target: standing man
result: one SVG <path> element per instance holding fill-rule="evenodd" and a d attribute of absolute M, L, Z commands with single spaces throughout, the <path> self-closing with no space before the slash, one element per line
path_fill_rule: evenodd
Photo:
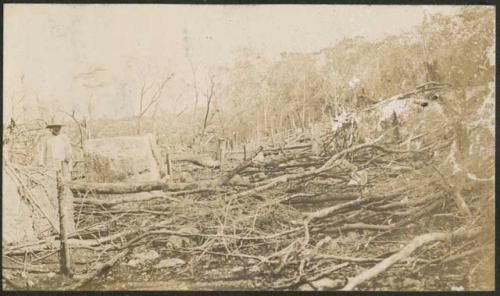
<path fill-rule="evenodd" d="M 72 152 L 71 144 L 68 136 L 62 133 L 61 134 L 62 124 L 55 122 L 54 123 L 48 124 L 47 127 L 51 132 L 51 136 L 50 134 L 41 145 L 41 154 L 39 160 L 39 165 L 45 166 L 49 169 L 57 170 L 61 169 L 61 163 L 64 162 L 68 168 L 71 164 Z M 64 176 L 67 178 L 69 171 L 67 172 L 63 172 Z"/>
<path fill-rule="evenodd" d="M 38 165 L 45 167 L 50 175 L 53 175 L 54 181 L 58 171 L 62 173 L 62 178 L 65 182 L 70 180 L 70 169 L 72 165 L 72 152 L 71 143 L 69 137 L 61 132 L 62 124 L 58 122 L 52 122 L 46 126 L 50 131 L 51 134 L 46 137 L 41 144 L 40 154 L 38 160 Z M 67 225 L 68 234 L 75 231 L 75 225 L 73 215 L 73 196 L 69 188 L 66 188 L 65 195 L 66 203 L 65 212 L 67 219 L 66 225 Z M 50 192 L 50 198 L 53 202 L 53 206 L 57 209 L 57 184 L 49 186 L 55 190 Z"/>

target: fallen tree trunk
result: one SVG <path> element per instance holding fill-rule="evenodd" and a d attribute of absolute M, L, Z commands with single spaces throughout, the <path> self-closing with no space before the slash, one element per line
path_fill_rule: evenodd
<path fill-rule="evenodd" d="M 117 239 L 124 238 L 128 236 L 138 234 L 142 232 L 146 232 L 156 228 L 156 227 L 160 227 L 170 223 L 171 219 L 168 219 L 150 226 L 140 228 L 128 229 L 122 231 L 105 237 L 101 237 L 94 239 L 80 239 L 70 238 L 67 242 L 70 247 L 75 248 L 88 248 L 97 247 L 113 241 Z M 60 242 L 54 235 L 55 240 L 50 240 L 48 239 L 40 241 L 35 244 L 22 246 L 16 248 L 17 252 L 9 251 L 3 253 L 10 254 L 22 254 L 26 251 L 30 251 L 33 252 L 50 249 L 59 249 Z M 77 235 L 71 235 L 73 237 Z"/>
<path fill-rule="evenodd" d="M 362 283 L 377 276 L 399 261 L 409 256 L 417 249 L 425 244 L 435 241 L 442 241 L 456 239 L 464 239 L 474 237 L 480 233 L 480 229 L 462 229 L 462 228 L 450 233 L 430 233 L 422 235 L 416 237 L 408 244 L 398 252 L 385 259 L 371 268 L 362 272 L 353 278 L 350 279 L 345 287 L 340 290 L 345 291 L 353 290 L 357 286 Z"/>
<path fill-rule="evenodd" d="M 291 150 L 296 150 L 300 149 L 311 148 L 312 146 L 312 144 L 307 144 L 303 145 L 299 145 L 286 147 L 270 149 L 265 149 L 264 152 L 264 156 L 275 154 L 276 154 L 282 151 Z"/>
<path fill-rule="evenodd" d="M 212 191 L 216 191 L 216 189 L 197 189 L 182 191 L 178 191 L 167 194 L 163 192 L 154 191 L 150 192 L 142 192 L 138 194 L 129 194 L 122 196 L 115 197 L 110 199 L 88 198 L 74 198 L 74 204 L 89 204 L 109 206 L 114 205 L 131 202 L 141 202 L 148 201 L 156 199 L 162 199 L 169 200 L 173 202 L 179 202 L 180 200 L 175 198 L 175 196 L 179 196 L 198 193 L 203 192 Z"/>
<path fill-rule="evenodd" d="M 125 230 L 121 232 L 104 237 L 100 237 L 95 239 L 78 239 L 72 238 L 68 239 L 67 243 L 72 249 L 81 248 L 97 248 L 105 244 L 113 241 L 117 239 L 123 238 L 127 236 L 139 233 L 142 231 L 147 231 L 149 228 L 140 229 L 140 228 L 129 230 Z M 12 255 L 19 255 L 23 254 L 27 251 L 32 252 L 37 252 L 51 250 L 58 250 L 60 247 L 60 240 L 56 239 L 54 240 L 50 240 L 46 239 L 38 242 L 32 245 L 33 246 L 19 247 L 14 250 L 8 250 L 3 254 Z"/>
<path fill-rule="evenodd" d="M 9 269 L 22 270 L 35 273 L 48 273 L 52 271 L 52 270 L 45 268 L 42 267 L 42 268 L 32 265 L 23 266 L 21 265 L 12 265 L 4 263 L 2 265 L 3 270 L 4 269 Z M 46 267 L 46 265 L 43 266 Z"/>
<path fill-rule="evenodd" d="M 293 199 L 286 202 L 293 205 L 298 204 L 310 204 L 323 203 L 330 202 L 335 201 L 333 202 L 341 201 L 358 199 L 360 195 L 359 194 L 347 194 L 337 195 L 327 194 L 319 196 L 313 196 L 315 197 L 306 196 L 305 198 L 301 198 Z"/>
<path fill-rule="evenodd" d="M 170 196 L 167 196 L 164 192 L 160 191 L 153 191 L 147 192 L 134 193 L 123 195 L 114 195 L 118 197 L 109 198 L 74 198 L 74 204 L 87 204 L 102 205 L 106 206 L 125 203 L 130 202 L 141 202 L 146 201 L 163 198 L 177 202 L 180 201 Z M 98 196 L 102 197 L 102 195 Z"/>
<path fill-rule="evenodd" d="M 392 225 L 377 225 L 361 223 L 355 223 L 351 224 L 346 224 L 342 226 L 337 228 L 337 229 L 342 230 L 390 230 L 394 228 L 394 226 Z"/>
<path fill-rule="evenodd" d="M 217 168 L 220 166 L 220 162 L 212 159 L 212 158 L 206 155 L 186 154 L 179 154 L 177 155 L 173 155 L 172 160 L 173 161 L 183 161 L 190 162 L 197 165 L 210 168 Z"/>
<path fill-rule="evenodd" d="M 86 193 L 90 192 L 98 194 L 119 194 L 143 192 L 159 190 L 168 191 L 176 191 L 194 189 L 198 187 L 198 183 L 175 183 L 160 181 L 153 181 L 137 183 L 90 183 L 75 181 L 67 183 L 68 185 L 73 192 L 77 192 Z"/>

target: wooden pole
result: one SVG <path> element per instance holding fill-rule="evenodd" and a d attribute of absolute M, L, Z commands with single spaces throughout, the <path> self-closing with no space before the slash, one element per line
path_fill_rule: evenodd
<path fill-rule="evenodd" d="M 172 172 L 171 165 L 171 159 L 169 154 L 167 151 L 166 156 L 167 172 L 168 175 L 170 176 Z"/>
<path fill-rule="evenodd" d="M 225 153 L 221 152 L 220 163 L 220 171 L 223 171 L 224 161 L 224 154 Z"/>
<path fill-rule="evenodd" d="M 220 162 L 221 143 L 221 139 L 218 139 L 217 141 L 216 156 L 216 160 L 219 160 Z"/>
<path fill-rule="evenodd" d="M 243 159 L 246 160 L 247 158 L 247 153 L 246 144 L 244 144 L 243 147 Z"/>
<path fill-rule="evenodd" d="M 227 148 L 227 141 L 224 140 L 226 139 L 221 139 L 222 144 L 219 146 L 221 146 L 219 159 L 220 163 L 220 171 L 223 171 L 224 156 L 226 148 Z"/>
<path fill-rule="evenodd" d="M 275 145 L 275 135 L 273 125 L 271 125 L 271 139 L 272 147 L 276 146 Z"/>
<path fill-rule="evenodd" d="M 71 265 L 70 250 L 67 241 L 68 240 L 67 233 L 69 225 L 67 224 L 68 222 L 67 213 L 68 215 L 67 206 L 68 201 L 67 198 L 65 185 L 63 179 L 67 169 L 67 165 L 63 160 L 61 170 L 56 172 L 57 192 L 58 203 L 59 209 L 59 223 L 60 227 L 59 232 L 60 236 L 60 253 L 59 257 L 60 261 L 60 269 L 61 273 L 65 276 L 72 277 Z"/>

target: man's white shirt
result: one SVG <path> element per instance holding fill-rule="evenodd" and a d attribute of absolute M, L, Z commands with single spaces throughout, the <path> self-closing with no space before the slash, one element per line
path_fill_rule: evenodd
<path fill-rule="evenodd" d="M 62 161 L 66 159 L 71 161 L 72 151 L 70 140 L 68 136 L 64 134 L 57 135 L 51 135 L 47 136 L 41 146 L 40 165 L 52 168 L 59 168 Z"/>

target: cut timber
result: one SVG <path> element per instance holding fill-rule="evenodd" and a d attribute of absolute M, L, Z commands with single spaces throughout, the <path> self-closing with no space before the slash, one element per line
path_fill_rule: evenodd
<path fill-rule="evenodd" d="M 176 183 L 159 181 L 155 181 L 136 183 L 93 183 L 79 182 L 73 181 L 75 182 L 69 182 L 68 184 L 71 190 L 75 192 L 80 192 L 82 193 L 91 192 L 99 194 L 118 194 L 133 193 L 151 191 L 159 190 L 170 191 L 176 191 L 183 190 L 194 189 L 198 187 L 198 183 Z"/>
<path fill-rule="evenodd" d="M 464 229 L 462 228 L 450 233 L 432 233 L 421 235 L 416 237 L 408 244 L 398 252 L 385 259 L 371 268 L 362 272 L 356 276 L 350 279 L 347 285 L 341 290 L 346 291 L 352 290 L 358 285 L 380 274 L 399 261 L 409 256 L 417 249 L 425 244 L 435 241 L 442 241 L 454 239 L 462 239 L 474 237 L 480 233 L 480 229 Z"/>
<path fill-rule="evenodd" d="M 180 154 L 178 155 L 173 155 L 172 157 L 172 161 L 183 161 L 190 162 L 197 165 L 210 168 L 218 168 L 220 165 L 219 161 L 213 160 L 210 156 L 206 155 L 186 154 Z"/>

